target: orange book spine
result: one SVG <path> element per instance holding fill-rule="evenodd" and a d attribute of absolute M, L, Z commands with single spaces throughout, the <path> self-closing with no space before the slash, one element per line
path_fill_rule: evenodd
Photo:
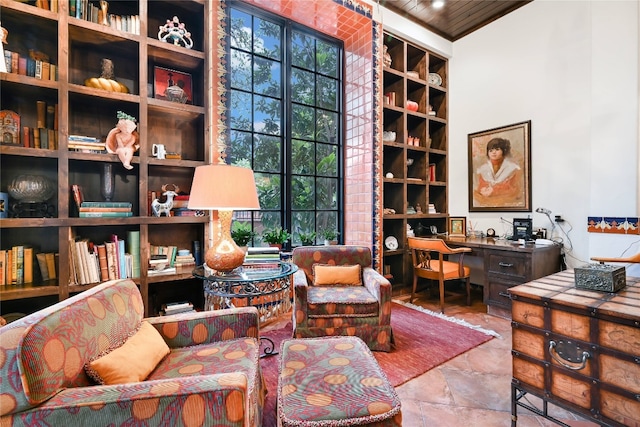
<path fill-rule="evenodd" d="M 97 245 L 99 263 L 100 269 L 100 273 L 101 281 L 106 281 L 109 279 L 109 275 L 107 258 L 106 245 Z"/>

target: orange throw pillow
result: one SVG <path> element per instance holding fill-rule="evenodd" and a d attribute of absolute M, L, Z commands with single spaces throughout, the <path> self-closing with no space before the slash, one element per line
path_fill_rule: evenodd
<path fill-rule="evenodd" d="M 110 385 L 144 381 L 158 364 L 170 351 L 168 346 L 158 331 L 147 321 L 143 321 L 138 331 L 121 346 L 90 362 L 87 370 L 87 374 L 102 384 Z"/>
<path fill-rule="evenodd" d="M 361 265 L 343 265 L 339 266 L 319 264 L 314 264 L 313 266 L 314 286 L 362 286 L 361 269 Z"/>

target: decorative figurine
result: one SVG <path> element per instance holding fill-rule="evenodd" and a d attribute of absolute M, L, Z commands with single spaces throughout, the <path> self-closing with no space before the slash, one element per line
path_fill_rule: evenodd
<path fill-rule="evenodd" d="M 191 33 L 186 30 L 185 24 L 180 22 L 177 16 L 174 16 L 172 20 L 167 19 L 166 24 L 159 27 L 158 38 L 160 41 L 167 42 L 171 42 L 175 45 L 182 46 L 190 50 L 193 46 L 193 42 L 191 39 Z"/>
<path fill-rule="evenodd" d="M 392 59 L 391 56 L 388 51 L 388 47 L 387 45 L 383 45 L 383 62 L 384 66 L 389 67 L 390 67 L 392 63 Z"/>
<path fill-rule="evenodd" d="M 105 143 L 107 152 L 117 154 L 124 167 L 129 170 L 133 168 L 131 161 L 135 152 L 139 149 L 139 133 L 135 131 L 136 127 L 135 118 L 121 111 L 117 111 L 118 122 L 115 128 L 108 133 Z"/>
<path fill-rule="evenodd" d="M 159 217 L 164 213 L 168 218 L 170 215 L 170 213 L 173 206 L 173 198 L 178 195 L 179 189 L 178 185 L 172 184 L 173 190 L 168 190 L 167 187 L 170 184 L 164 184 L 162 187 L 162 195 L 166 197 L 166 201 L 163 203 L 160 202 L 158 198 L 153 200 L 151 206 L 154 216 Z"/>

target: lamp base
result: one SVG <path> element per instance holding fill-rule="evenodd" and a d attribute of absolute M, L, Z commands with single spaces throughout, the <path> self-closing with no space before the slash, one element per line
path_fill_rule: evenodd
<path fill-rule="evenodd" d="M 219 272 L 229 272 L 244 264 L 245 254 L 236 244 L 231 237 L 230 230 L 233 212 L 229 210 L 218 210 L 218 237 L 210 248 L 205 252 L 205 262 L 208 267 Z"/>

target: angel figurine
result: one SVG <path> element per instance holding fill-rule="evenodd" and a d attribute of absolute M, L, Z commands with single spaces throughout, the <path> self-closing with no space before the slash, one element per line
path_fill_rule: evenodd
<path fill-rule="evenodd" d="M 117 111 L 118 124 L 108 134 L 106 138 L 106 149 L 108 153 L 117 154 L 124 167 L 129 170 L 133 168 L 131 161 L 135 152 L 139 149 L 139 133 L 135 130 L 137 126 L 135 118 L 121 111 Z"/>

